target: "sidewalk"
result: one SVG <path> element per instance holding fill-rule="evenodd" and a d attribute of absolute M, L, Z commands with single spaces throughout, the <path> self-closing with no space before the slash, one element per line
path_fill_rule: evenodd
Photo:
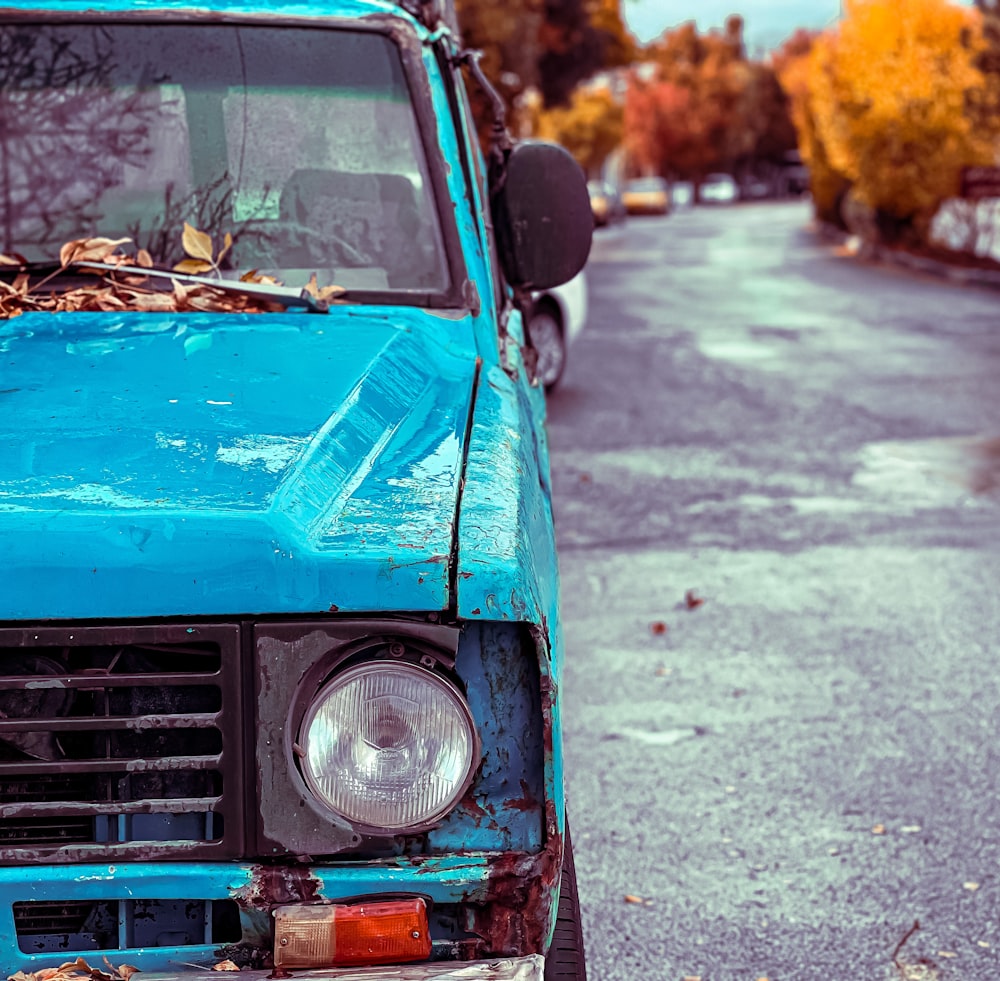
<path fill-rule="evenodd" d="M 847 254 L 853 255 L 861 260 L 875 261 L 908 269 L 912 271 L 936 276 L 959 284 L 981 286 L 1000 290 L 1000 271 L 957 265 L 882 245 L 863 242 L 860 237 L 843 231 L 835 226 L 817 221 L 815 226 L 820 237 L 837 245 Z"/>

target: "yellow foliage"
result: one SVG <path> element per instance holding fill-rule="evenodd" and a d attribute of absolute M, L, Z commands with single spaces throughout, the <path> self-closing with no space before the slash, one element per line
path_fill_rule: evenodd
<path fill-rule="evenodd" d="M 821 148 L 833 171 L 848 177 L 860 202 L 899 220 L 928 220 L 942 199 L 957 194 L 962 166 L 993 161 L 995 135 L 975 130 L 965 112 L 967 93 L 982 88 L 985 80 L 972 63 L 981 42 L 979 13 L 943 0 L 846 0 L 846 14 L 837 31 L 827 33 L 816 42 L 806 64 L 807 106 L 815 131 L 811 154 Z M 801 77 L 795 77 L 790 84 L 801 84 Z"/>
<path fill-rule="evenodd" d="M 817 62 L 828 65 L 829 52 L 817 50 L 831 45 L 831 34 L 825 34 L 815 38 L 808 47 L 783 60 L 779 68 L 779 80 L 789 99 L 791 116 L 798 136 L 799 149 L 803 160 L 810 172 L 810 188 L 817 216 L 828 222 L 839 224 L 841 220 L 839 209 L 840 200 L 850 183 L 846 175 L 836 169 L 830 160 L 818 128 L 814 105 L 822 93 L 830 97 L 823 84 L 827 79 L 826 73 L 815 77 L 815 66 Z"/>
<path fill-rule="evenodd" d="M 559 143 L 571 152 L 588 175 L 596 175 L 611 152 L 622 143 L 624 129 L 623 110 L 606 88 L 583 88 L 575 91 L 568 106 L 539 112 L 536 122 L 536 137 Z"/>

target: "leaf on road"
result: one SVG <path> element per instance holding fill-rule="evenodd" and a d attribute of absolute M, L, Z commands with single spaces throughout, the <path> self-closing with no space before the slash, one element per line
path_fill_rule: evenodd
<path fill-rule="evenodd" d="M 980 883 L 972 881 L 968 881 L 963 884 L 963 888 L 969 891 L 977 891 L 980 887 Z"/>
<path fill-rule="evenodd" d="M 695 595 L 694 591 L 689 589 L 685 594 L 685 605 L 689 610 L 697 608 L 704 604 L 705 600 Z"/>
<path fill-rule="evenodd" d="M 938 981 L 939 974 L 934 966 L 925 962 L 916 963 L 912 964 L 904 961 L 897 962 L 897 968 L 902 981 Z"/>
<path fill-rule="evenodd" d="M 212 971 L 229 972 L 238 972 L 242 969 L 232 961 L 227 959 L 219 962 L 212 967 Z"/>
<path fill-rule="evenodd" d="M 650 624 L 650 630 L 653 635 L 662 635 L 666 633 L 668 629 L 667 624 L 661 621 L 656 621 Z"/>
<path fill-rule="evenodd" d="M 871 832 L 874 835 L 882 835 L 886 834 L 886 827 L 882 824 L 877 824 L 872 827 Z"/>

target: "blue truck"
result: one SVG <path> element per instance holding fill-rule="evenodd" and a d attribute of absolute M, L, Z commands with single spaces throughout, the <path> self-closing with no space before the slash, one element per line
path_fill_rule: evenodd
<path fill-rule="evenodd" d="M 586 263 L 593 223 L 582 172 L 562 148 L 508 138 L 502 106 L 461 41 L 452 9 L 437 0 L 329 0 L 271 5 L 259 0 L 0 0 L 0 965 L 5 975 L 33 979 L 199 977 L 223 969 L 263 978 L 585 979 L 586 971 L 560 751 L 561 638 L 543 393 L 524 322 L 533 294 L 568 280 Z M 471 93 L 494 113 L 484 150 L 470 108 Z"/>

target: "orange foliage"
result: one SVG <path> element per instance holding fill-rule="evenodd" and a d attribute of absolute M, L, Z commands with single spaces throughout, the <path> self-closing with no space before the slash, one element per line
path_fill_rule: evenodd
<path fill-rule="evenodd" d="M 666 33 L 647 50 L 652 60 L 630 76 L 626 107 L 626 144 L 630 149 L 632 169 L 691 179 L 697 183 L 709 172 L 751 169 L 759 158 L 777 159 L 794 146 L 794 133 L 788 120 L 786 101 L 770 66 L 748 60 L 743 47 L 741 18 L 731 16 L 724 30 L 699 34 L 692 22 Z"/>
<path fill-rule="evenodd" d="M 817 39 L 805 55 L 802 37 L 782 54 L 781 80 L 790 97 L 804 158 L 810 166 L 818 213 L 827 218 L 849 182 L 853 201 L 873 214 L 873 224 L 884 237 L 907 236 L 922 239 L 940 202 L 958 192 L 961 169 L 966 165 L 993 162 L 1000 119 L 972 121 L 969 111 L 984 91 L 985 79 L 975 64 L 983 48 L 981 13 L 945 0 L 846 0 L 845 15 L 840 24 Z"/>

